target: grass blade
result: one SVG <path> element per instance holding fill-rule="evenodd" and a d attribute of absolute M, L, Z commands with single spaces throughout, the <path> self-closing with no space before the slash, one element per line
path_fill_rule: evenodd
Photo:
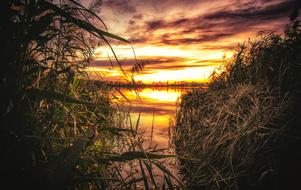
<path fill-rule="evenodd" d="M 157 185 L 153 174 L 151 165 L 149 163 L 143 162 L 147 169 L 152 182 L 154 184 L 155 188 L 155 190 L 159 190 Z"/>
<path fill-rule="evenodd" d="M 145 189 L 148 190 L 150 189 L 148 184 L 148 180 L 143 167 L 141 160 L 139 160 L 139 164 L 141 172 L 143 178 L 144 184 Z"/>

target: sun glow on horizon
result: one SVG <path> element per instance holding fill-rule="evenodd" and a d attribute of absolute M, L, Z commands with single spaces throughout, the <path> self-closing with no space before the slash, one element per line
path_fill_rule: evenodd
<path fill-rule="evenodd" d="M 206 67 L 188 68 L 180 70 L 171 70 L 169 71 L 159 70 L 156 72 L 151 74 L 139 75 L 133 77 L 137 81 L 142 81 L 146 83 L 158 82 L 163 81 L 161 82 L 167 81 L 174 82 L 179 81 L 194 82 L 192 81 L 199 82 L 207 82 L 209 77 L 212 73 L 215 67 L 211 66 L 210 67 Z"/>
<path fill-rule="evenodd" d="M 169 92 L 163 91 L 154 91 L 151 89 L 146 89 L 140 92 L 139 91 L 139 96 L 144 98 L 145 99 L 151 99 L 152 101 L 155 100 L 162 102 L 176 102 L 177 100 L 181 95 L 181 93 L 180 92 L 170 91 Z"/>
<path fill-rule="evenodd" d="M 154 100 L 157 101 L 161 102 L 170 103 L 176 102 L 179 97 L 180 97 L 182 93 L 179 91 L 177 91 L 170 89 L 167 91 L 161 90 L 163 91 L 157 90 L 155 90 L 151 88 L 144 88 L 140 91 L 139 92 L 139 97 L 144 100 L 147 101 L 153 102 Z M 126 91 L 122 92 L 128 99 L 132 101 L 135 100 L 139 99 L 137 95 L 137 92 L 128 90 L 124 90 Z M 123 97 L 117 94 L 116 96 L 121 98 Z"/>
<path fill-rule="evenodd" d="M 225 58 L 230 58 L 233 54 L 233 52 L 218 51 L 214 50 L 202 51 L 185 47 L 157 46 L 151 46 L 145 45 L 134 48 L 135 54 L 133 52 L 130 46 L 118 46 L 114 50 L 120 62 L 121 61 L 125 60 L 129 62 L 133 61 L 133 64 L 130 63 L 124 66 L 128 69 L 135 63 L 135 55 L 139 63 L 140 62 L 146 61 L 146 65 L 143 70 L 143 73 L 139 73 L 133 76 L 136 81 L 142 81 L 143 83 L 162 82 L 174 82 L 178 81 L 193 82 L 207 82 L 209 77 L 215 68 L 220 65 L 220 61 L 215 61 Z M 109 61 L 108 56 L 115 62 L 113 52 L 109 53 L 104 47 L 98 47 L 95 51 L 94 59 L 97 61 Z M 108 78 L 118 76 L 122 78 L 123 74 L 118 68 L 110 69 L 99 66 L 97 67 L 91 67 L 88 71 L 94 71 L 105 72 Z M 151 60 L 151 65 L 148 65 L 148 60 Z M 176 68 L 178 65 L 182 65 L 181 68 Z M 167 69 L 171 67 L 176 67 L 173 69 Z M 165 65 L 168 68 L 164 68 Z"/>
<path fill-rule="evenodd" d="M 216 67 L 217 66 L 209 66 L 207 67 L 202 67 L 188 68 L 177 70 L 157 70 L 151 71 L 154 73 L 146 74 L 137 74 L 133 77 L 136 82 L 140 81 L 147 84 L 151 84 L 153 82 L 170 82 L 170 83 L 182 81 L 189 82 L 208 82 L 208 79 Z M 120 78 L 125 77 L 121 71 L 101 68 L 95 67 L 90 67 L 86 70 L 88 71 L 90 75 L 94 76 L 95 75 L 101 75 L 102 77 L 106 77 L 110 80 L 110 77 L 118 77 Z"/>
<path fill-rule="evenodd" d="M 109 29 L 109 32 L 117 35 L 129 40 L 132 44 L 128 44 L 108 39 L 112 46 L 114 53 L 106 46 L 96 47 L 94 59 L 99 63 L 97 66 L 102 67 L 100 63 L 104 63 L 110 59 L 115 62 L 114 52 L 118 60 L 126 62 L 127 70 L 134 63 L 136 59 L 141 62 L 150 62 L 151 66 L 144 67 L 143 74 L 137 74 L 134 79 L 149 83 L 161 81 L 207 81 L 214 67 L 221 65 L 221 61 L 224 57 L 228 58 L 232 57 L 239 43 L 256 40 L 258 31 L 276 31 L 287 23 L 290 12 L 289 7 L 295 9 L 296 4 L 296 0 L 287 2 L 283 0 L 273 1 L 254 2 L 247 0 L 242 2 L 230 1 L 187 1 L 177 0 L 161 2 L 159 7 L 151 1 L 132 0 L 119 3 L 104 0 L 102 16 Z M 122 75 L 122 73 L 113 73 L 116 81 L 116 75 Z M 107 72 L 108 79 L 112 72 Z M 109 64 L 105 64 L 104 68 L 107 68 Z M 206 60 L 211 61 L 210 65 Z"/>
<path fill-rule="evenodd" d="M 120 45 L 112 48 L 115 52 L 113 53 L 109 47 L 100 46 L 96 48 L 94 52 L 94 56 L 93 56 L 95 60 L 108 60 L 108 56 L 109 57 L 114 60 L 114 53 L 118 59 L 135 59 L 135 57 L 142 60 L 146 57 L 180 57 L 190 59 L 207 59 L 205 60 L 214 59 L 221 59 L 226 53 L 227 57 L 232 56 L 233 51 L 209 50 L 200 50 L 193 47 L 174 46 L 168 45 L 163 46 L 147 45 L 139 45 L 131 47 L 130 45 Z"/>

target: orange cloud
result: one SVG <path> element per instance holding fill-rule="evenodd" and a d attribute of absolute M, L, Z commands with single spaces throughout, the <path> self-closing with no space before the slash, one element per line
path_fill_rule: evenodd
<path fill-rule="evenodd" d="M 113 44 L 114 50 L 122 66 L 126 70 L 130 70 L 132 65 L 137 61 L 145 63 L 143 72 L 133 77 L 137 80 L 141 80 L 145 82 L 160 81 L 177 81 L 181 80 L 190 81 L 205 81 L 215 67 L 221 64 L 221 60 L 225 54 L 228 59 L 232 56 L 237 43 L 245 41 L 250 37 L 254 39 L 258 31 L 262 30 L 277 31 L 282 28 L 288 22 L 288 18 L 292 10 L 296 8 L 300 8 L 301 4 L 299 0 L 282 0 L 268 1 L 264 0 L 226 1 L 221 0 L 203 1 L 190 0 L 188 1 L 177 0 L 155 1 L 131 0 L 127 1 L 121 0 L 112 1 L 108 0 L 104 0 L 101 15 L 100 15 L 108 26 L 110 32 L 120 35 L 128 39 L 132 42 L 135 51 L 136 59 L 130 45 L 126 44 Z M 111 65 L 118 66 L 109 48 L 103 46 L 96 49 L 94 62 L 92 64 L 93 68 L 99 67 L 105 70 L 108 80 L 117 80 L 118 77 L 122 77 L 122 72 L 117 69 L 110 70 Z M 108 61 L 110 56 L 112 63 Z"/>

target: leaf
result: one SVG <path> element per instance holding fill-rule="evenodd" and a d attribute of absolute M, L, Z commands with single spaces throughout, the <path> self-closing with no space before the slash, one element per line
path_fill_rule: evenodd
<path fill-rule="evenodd" d="M 165 166 L 159 163 L 155 162 L 153 163 L 162 171 L 167 174 L 169 175 L 167 176 L 170 176 L 174 179 L 182 186 L 184 185 L 179 181 L 180 180 L 176 178 Z"/>
<path fill-rule="evenodd" d="M 141 160 L 139 160 L 139 164 L 141 172 L 143 178 L 144 184 L 145 189 L 148 190 L 150 189 L 148 183 L 147 177 L 144 170 Z"/>
<path fill-rule="evenodd" d="M 169 189 L 172 190 L 174 189 L 173 185 L 169 176 L 164 174 L 164 177 Z"/>
<path fill-rule="evenodd" d="M 70 1 L 78 6 L 82 8 L 82 10 L 83 10 L 91 14 L 96 17 L 99 21 L 101 21 L 104 26 L 106 30 L 108 30 L 107 27 L 101 18 L 96 14 L 92 11 L 86 8 L 77 2 L 73 0 L 68 0 Z"/>
<path fill-rule="evenodd" d="M 48 14 L 42 17 L 37 21 L 33 23 L 32 24 L 32 25 L 28 32 L 29 41 L 38 38 L 40 34 L 44 32 L 49 25 L 53 22 L 53 16 L 52 14 Z M 47 41 L 45 38 L 44 41 Z"/>
<path fill-rule="evenodd" d="M 105 31 L 98 29 L 97 31 L 103 35 L 114 39 L 128 43 L 131 43 L 129 41 L 123 38 L 118 36 L 111 33 L 109 33 Z"/>
<path fill-rule="evenodd" d="M 140 121 L 141 116 L 141 112 L 140 111 L 136 122 L 135 132 L 138 133 L 138 129 Z"/>
<path fill-rule="evenodd" d="M 42 2 L 45 4 L 49 6 L 54 11 L 65 18 L 70 22 L 87 31 L 88 32 L 92 33 L 94 32 L 98 34 L 100 36 L 98 37 L 104 36 L 121 41 L 128 43 L 130 43 L 129 41 L 123 38 L 118 36 L 102 30 L 97 28 L 91 24 L 83 20 L 82 20 L 75 18 L 67 12 L 66 11 L 51 3 L 47 2 Z"/>
<path fill-rule="evenodd" d="M 116 88 L 115 90 L 118 91 L 118 92 L 126 101 L 130 103 L 130 101 L 120 90 Z"/>
<path fill-rule="evenodd" d="M 159 190 L 157 185 L 153 174 L 151 165 L 149 163 L 143 162 L 147 169 L 152 182 L 154 185 L 156 190 Z"/>

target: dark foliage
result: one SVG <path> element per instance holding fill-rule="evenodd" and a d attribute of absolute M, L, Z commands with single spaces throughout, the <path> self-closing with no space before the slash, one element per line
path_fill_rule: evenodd
<path fill-rule="evenodd" d="M 180 171 L 189 189 L 292 189 L 299 186 L 301 166 L 301 141 L 300 119 L 301 93 L 301 36 L 300 23 L 298 19 L 298 11 L 295 11 L 290 18 L 291 22 L 286 28 L 283 34 L 267 33 L 259 33 L 259 40 L 240 45 L 232 60 L 213 74 L 207 91 L 194 91 L 184 96 L 177 115 L 177 122 L 174 136 L 177 154 L 189 159 L 180 159 Z"/>

